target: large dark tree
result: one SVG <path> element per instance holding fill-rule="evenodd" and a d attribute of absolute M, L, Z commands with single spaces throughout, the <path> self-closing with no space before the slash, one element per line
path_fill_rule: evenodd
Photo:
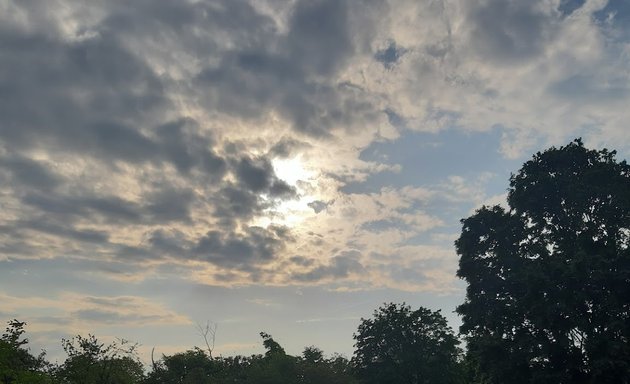
<path fill-rule="evenodd" d="M 457 253 L 461 256 L 458 275 L 468 283 L 466 301 L 457 309 L 464 321 L 460 331 L 467 337 L 469 364 L 475 369 L 478 383 L 630 383 L 630 168 L 625 161 L 617 162 L 614 151 L 586 149 L 580 139 L 567 145 L 538 153 L 511 177 L 508 197 L 509 211 L 498 206 L 483 207 L 472 216 L 462 221 L 462 234 L 456 242 Z"/>
<path fill-rule="evenodd" d="M 353 361 L 359 377 L 363 383 L 386 384 L 418 384 L 422 383 L 447 384 L 458 382 L 458 340 L 439 311 L 432 311 L 422 307 L 416 310 L 404 304 L 400 305 L 390 303 L 376 310 L 372 319 L 363 319 L 354 337 L 356 341 Z"/>

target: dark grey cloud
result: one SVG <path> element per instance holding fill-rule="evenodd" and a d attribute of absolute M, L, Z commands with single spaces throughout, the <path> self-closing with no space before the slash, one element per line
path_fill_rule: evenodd
<path fill-rule="evenodd" d="M 348 2 L 331 0 L 298 1 L 290 21 L 288 39 L 287 43 L 291 58 L 298 61 L 305 72 L 313 75 L 329 76 L 339 69 L 343 64 L 353 53 L 354 48 L 352 43 L 348 21 Z"/>
<path fill-rule="evenodd" d="M 252 276 L 259 274 L 261 267 L 277 259 L 287 243 L 294 240 L 290 231 L 287 227 L 279 226 L 271 226 L 266 228 L 250 226 L 238 231 L 211 230 L 199 238 L 192 238 L 180 231 L 160 229 L 149 234 L 147 250 L 156 257 L 173 260 L 192 260 L 203 261 L 222 268 L 239 270 L 247 272 Z"/>
<path fill-rule="evenodd" d="M 106 197 L 66 195 L 52 193 L 38 192 L 24 194 L 21 202 L 28 206 L 34 207 L 47 214 L 52 214 L 66 221 L 73 221 L 82 217 L 87 217 L 94 214 L 106 216 L 109 221 L 117 222 L 120 221 L 136 221 L 140 219 L 141 215 L 140 207 L 134 203 L 115 196 L 106 196 Z"/>
<path fill-rule="evenodd" d="M 158 222 L 182 221 L 187 223 L 191 220 L 190 215 L 191 206 L 195 199 L 194 193 L 191 188 L 162 187 L 156 188 L 154 193 L 148 197 L 148 203 L 145 208 L 150 218 Z"/>
<path fill-rule="evenodd" d="M 213 141 L 190 119 L 178 119 L 169 122 L 166 116 L 169 110 L 174 110 L 165 90 L 168 79 L 157 75 L 144 58 L 127 46 L 122 31 L 115 31 L 102 24 L 96 26 L 92 36 L 76 40 L 68 40 L 50 30 L 22 30 L 6 26 L 0 27 L 0 50 L 4 52 L 0 67 L 0 90 L 0 112 L 4 118 L 0 125 L 0 143 L 19 150 L 43 149 L 53 152 L 74 153 L 99 159 L 109 163 L 120 161 L 135 163 L 173 164 L 179 172 L 188 173 L 193 167 L 213 178 L 219 178 L 225 173 L 225 161 L 212 151 Z"/>
<path fill-rule="evenodd" d="M 276 175 L 270 160 L 263 157 L 256 158 L 242 157 L 235 165 L 235 174 L 240 184 L 249 190 L 255 193 L 265 193 L 274 198 L 292 198 L 296 197 L 297 193 L 294 187 L 279 179 Z"/>
<path fill-rule="evenodd" d="M 221 226 L 229 229 L 234 227 L 238 220 L 247 220 L 252 218 L 264 210 L 268 206 L 259 196 L 252 192 L 232 185 L 227 185 L 215 193 L 210 200 L 214 210 L 213 215 L 220 220 Z"/>
<path fill-rule="evenodd" d="M 286 241 L 292 241 L 288 229 L 280 226 L 271 228 L 249 227 L 242 234 L 232 233 L 224 233 L 217 231 L 211 231 L 199 240 L 193 251 L 199 259 L 226 268 L 235 268 L 254 272 L 257 266 L 263 265 L 276 259 L 280 250 L 284 249 Z"/>
<path fill-rule="evenodd" d="M 129 161 L 139 161 L 151 156 L 155 149 L 151 140 L 130 123 L 139 123 L 144 114 L 166 104 L 160 81 L 146 65 L 122 47 L 117 40 L 105 37 L 97 37 L 77 42 L 65 42 L 52 37 L 34 34 L 26 34 L 0 27 L 0 49 L 5 53 L 0 61 L 0 72 L 8 75 L 0 77 L 0 113 L 4 116 L 0 128 L 0 140 L 14 148 L 56 148 L 106 157 L 114 157 Z"/>
<path fill-rule="evenodd" d="M 470 37 L 470 45 L 483 60 L 505 64 L 518 64 L 536 57 L 540 55 L 549 41 L 553 38 L 553 34 L 557 26 L 554 17 L 543 12 L 539 1 L 501 0 L 486 0 L 482 1 L 472 1 L 468 4 L 469 10 L 467 17 L 467 22 L 471 28 Z"/>
<path fill-rule="evenodd" d="M 122 0 L 108 2 L 107 9 L 108 15 L 100 27 L 111 34 L 122 35 L 144 46 L 136 48 L 146 50 L 167 62 L 176 60 L 177 54 L 163 47 L 177 47 L 177 51 L 193 60 L 219 54 L 229 46 L 252 48 L 257 47 L 267 47 L 271 37 L 277 33 L 277 26 L 274 20 L 256 10 L 249 1 L 239 0 L 186 1 L 168 0 L 157 2 L 146 0 L 130 2 Z"/>
<path fill-rule="evenodd" d="M 180 231 L 171 229 L 170 230 L 162 229 L 157 229 L 148 235 L 148 241 L 151 250 L 163 255 L 180 255 L 193 247 L 193 242 L 189 240 L 187 236 Z"/>
<path fill-rule="evenodd" d="M 51 190 L 62 184 L 63 178 L 41 162 L 18 154 L 10 154 L 0 157 L 0 168 L 9 172 L 11 176 L 11 183 L 14 185 L 20 185 L 36 189 Z"/>
<path fill-rule="evenodd" d="M 235 182 L 224 182 L 217 191 L 206 199 L 214 209 L 214 216 L 219 219 L 221 227 L 228 228 L 234 228 L 238 222 L 250 220 L 267 209 L 272 208 L 282 201 L 297 198 L 297 189 L 277 177 L 269 158 L 265 157 L 255 157 L 242 156 L 228 161 L 229 168 L 236 178 Z"/>
<path fill-rule="evenodd" d="M 15 223 L 17 228 L 21 230 L 30 230 L 82 242 L 87 243 L 103 244 L 108 242 L 109 235 L 108 231 L 88 229 L 78 229 L 71 225 L 62 222 L 50 220 L 46 218 L 40 218 L 39 220 L 21 221 Z"/>
<path fill-rule="evenodd" d="M 132 202 L 116 196 L 99 196 L 90 191 L 80 194 L 74 194 L 70 195 L 38 192 L 23 194 L 22 201 L 25 205 L 33 207 L 48 215 L 53 215 L 57 218 L 66 222 L 81 219 L 87 219 L 94 222 L 97 217 L 108 223 L 148 224 L 157 223 L 166 223 L 174 221 L 189 221 L 191 204 L 195 200 L 191 189 L 178 189 L 167 187 L 159 187 L 153 192 L 145 196 L 145 203 Z"/>
<path fill-rule="evenodd" d="M 295 130 L 314 136 L 329 136 L 329 130 L 345 121 L 351 121 L 353 113 L 360 112 L 361 101 L 352 100 L 355 96 L 343 88 L 339 88 L 329 80 L 316 82 L 295 63 L 287 58 L 277 57 L 266 52 L 252 53 L 233 52 L 224 56 L 219 66 L 207 68 L 200 73 L 195 82 L 200 98 L 207 109 L 251 119 L 260 117 L 275 109 L 291 121 Z"/>
<path fill-rule="evenodd" d="M 301 150 L 311 147 L 311 145 L 306 142 L 297 140 L 292 138 L 284 138 L 280 139 L 277 143 L 273 145 L 268 154 L 270 157 L 289 158 L 295 153 Z"/>
<path fill-rule="evenodd" d="M 192 119 L 179 119 L 162 125 L 156 128 L 155 133 L 157 140 L 160 153 L 177 168 L 178 171 L 186 174 L 190 172 L 193 167 L 197 167 L 203 172 L 207 174 L 215 180 L 219 179 L 226 173 L 226 161 L 215 153 L 212 149 L 215 144 L 209 134 L 201 135 L 199 125 Z"/>
<path fill-rule="evenodd" d="M 221 53 L 219 63 L 208 66 L 199 73 L 194 84 L 206 108 L 244 117 L 255 118 L 274 110 L 280 113 L 291 122 L 294 129 L 312 136 L 324 137 L 329 135 L 331 130 L 377 114 L 365 95 L 353 88 L 337 83 L 336 74 L 355 52 L 349 18 L 348 3 L 329 0 L 299 1 L 290 15 L 287 34 L 275 33 L 268 35 L 268 41 L 257 48 L 246 45 Z"/>
<path fill-rule="evenodd" d="M 326 264 L 318 266 L 304 273 L 296 273 L 292 275 L 292 279 L 304 282 L 316 282 L 327 279 L 342 279 L 347 277 L 354 273 L 358 273 L 364 270 L 364 267 L 359 260 L 360 254 L 358 251 L 346 251 L 330 259 L 330 261 Z"/>
<path fill-rule="evenodd" d="M 239 181 L 249 189 L 254 192 L 261 192 L 269 189 L 273 181 L 274 171 L 271 162 L 265 159 L 261 159 L 241 158 L 235 166 L 236 175 Z"/>

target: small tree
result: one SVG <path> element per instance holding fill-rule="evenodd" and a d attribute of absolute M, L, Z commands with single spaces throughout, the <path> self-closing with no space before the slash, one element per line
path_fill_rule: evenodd
<path fill-rule="evenodd" d="M 456 383 L 459 378 L 458 356 L 460 352 L 457 346 L 459 342 L 448 325 L 446 320 L 439 311 L 432 311 L 422 307 L 413 311 L 409 305 L 386 304 L 375 311 L 372 319 L 362 319 L 357 331 L 354 335 L 356 349 L 352 361 L 361 380 L 366 383 L 383 384 L 407 384 L 430 383 L 439 384 Z"/>

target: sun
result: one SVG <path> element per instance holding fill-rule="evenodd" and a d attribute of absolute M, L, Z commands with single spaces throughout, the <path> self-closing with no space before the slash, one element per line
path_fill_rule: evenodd
<path fill-rule="evenodd" d="M 305 167 L 301 156 L 297 156 L 289 159 L 279 159 L 279 158 L 272 160 L 272 165 L 274 169 L 276 176 L 291 185 L 296 187 L 296 183 L 300 180 L 306 181 L 312 176 L 312 172 L 308 171 Z"/>
<path fill-rule="evenodd" d="M 266 211 L 264 216 L 260 217 L 255 220 L 255 225 L 266 226 L 273 224 L 289 226 L 295 226 L 301 223 L 304 219 L 313 214 L 313 210 L 307 205 L 311 202 L 316 199 L 306 186 L 311 185 L 316 182 L 315 177 L 315 172 L 307 168 L 301 155 L 286 159 L 277 158 L 272 160 L 272 166 L 277 177 L 296 189 L 297 193 L 297 198 L 280 202 L 272 208 Z"/>

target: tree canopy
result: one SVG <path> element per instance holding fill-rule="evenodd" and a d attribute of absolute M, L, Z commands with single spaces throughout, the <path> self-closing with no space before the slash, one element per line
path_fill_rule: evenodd
<path fill-rule="evenodd" d="M 15 319 L 9 321 L 5 331 L 0 338 L 0 383 L 9 384 L 49 383 L 50 381 L 46 374 L 48 365 L 44 358 L 45 354 L 43 352 L 38 356 L 33 356 L 27 347 L 29 340 L 24 337 L 26 323 Z"/>
<path fill-rule="evenodd" d="M 432 311 L 422 307 L 413 311 L 410 306 L 391 303 L 378 308 L 371 319 L 363 319 L 354 338 L 356 342 L 353 361 L 360 379 L 365 383 L 385 384 L 454 383 L 458 381 L 458 340 L 439 311 Z"/>
<path fill-rule="evenodd" d="M 465 302 L 457 308 L 463 319 L 461 333 L 467 338 L 469 359 L 474 368 L 477 383 L 629 383 L 630 376 L 630 168 L 625 161 L 617 162 L 614 151 L 586 149 L 579 139 L 567 145 L 537 153 L 511 178 L 508 194 L 509 210 L 499 206 L 483 207 L 470 217 L 462 221 L 462 233 L 455 245 L 460 258 L 458 275 L 468 283 Z"/>

